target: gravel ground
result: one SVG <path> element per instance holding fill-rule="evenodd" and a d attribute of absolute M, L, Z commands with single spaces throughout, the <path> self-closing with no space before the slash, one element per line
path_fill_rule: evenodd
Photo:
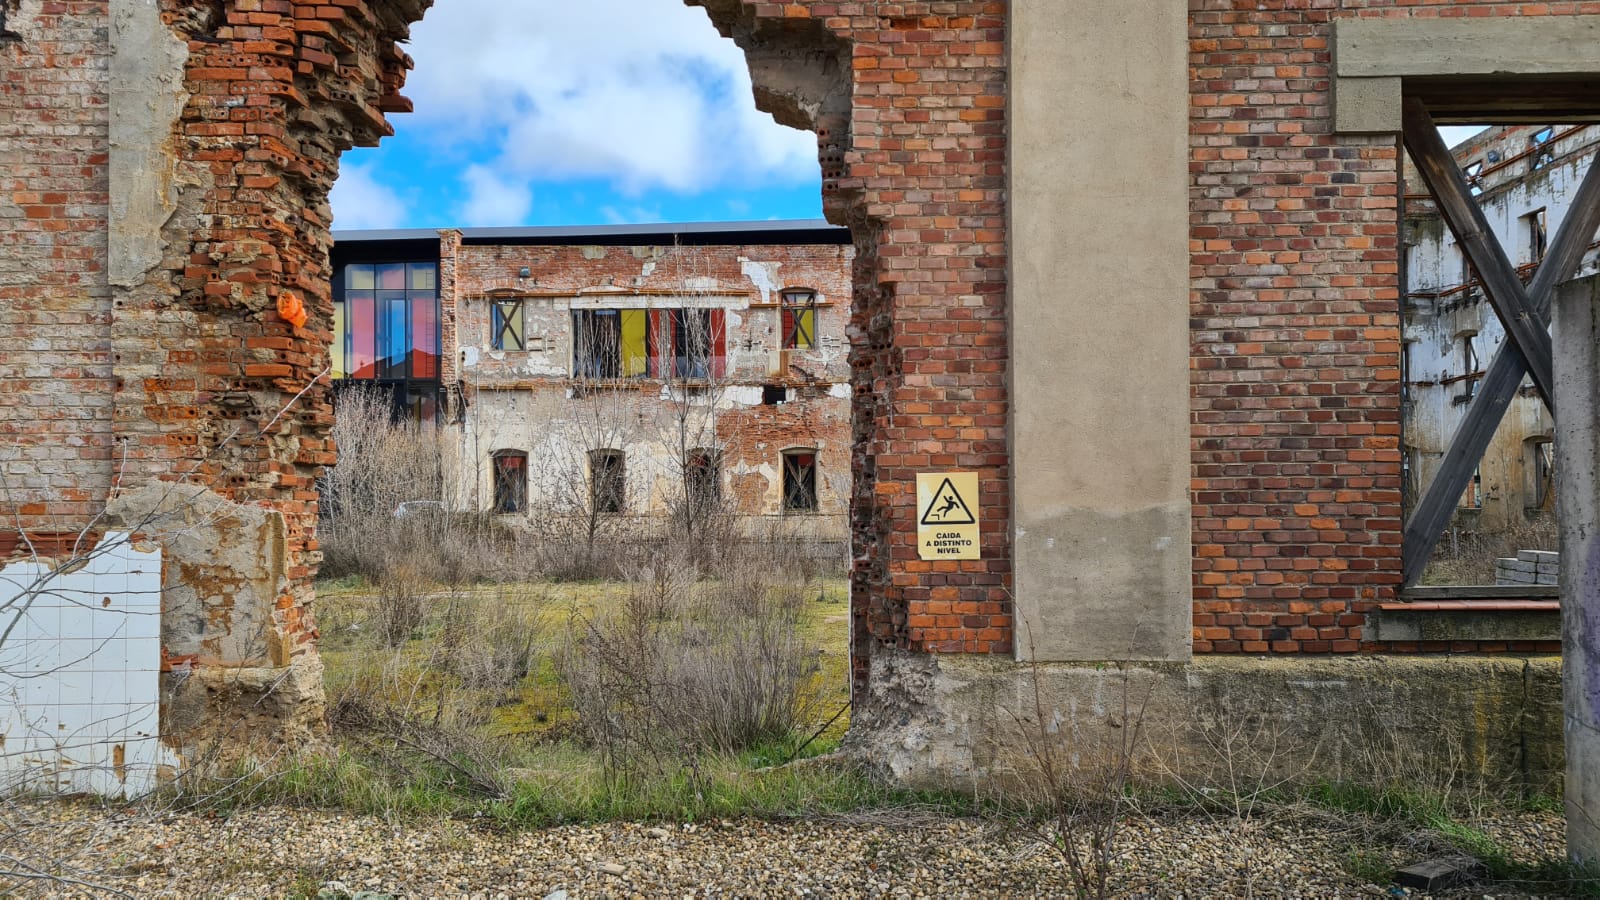
<path fill-rule="evenodd" d="M 294 896 L 493 897 L 806 897 L 1063 896 L 1071 883 L 1059 861 L 1026 836 L 996 824 L 891 811 L 851 821 L 807 822 L 724 821 L 692 825 L 614 824 L 506 833 L 455 821 L 391 823 L 378 818 L 283 808 L 248 809 L 228 818 L 114 811 L 77 805 L 34 804 L 6 809 L 13 840 L 40 848 L 45 840 L 72 851 L 75 864 L 101 884 L 137 897 L 290 897 Z M 1363 870 L 1356 857 L 1388 865 L 1421 861 L 1434 848 L 1399 831 L 1304 811 L 1239 822 L 1189 814 L 1130 818 L 1113 886 L 1118 896 L 1405 896 L 1351 874 Z M 1513 814 L 1483 824 L 1497 839 L 1528 861 L 1564 853 L 1559 815 Z M 69 887 L 0 879 L 0 896 L 73 894 Z M 1522 896 L 1479 885 L 1469 896 Z"/>

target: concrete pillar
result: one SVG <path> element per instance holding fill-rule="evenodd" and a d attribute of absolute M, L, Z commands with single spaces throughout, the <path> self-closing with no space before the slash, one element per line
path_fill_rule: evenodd
<path fill-rule="evenodd" d="M 1562 560 L 1563 684 L 1567 770 L 1565 794 L 1569 855 L 1574 862 L 1600 865 L 1600 275 L 1566 283 L 1558 291 L 1554 309 L 1557 478 Z"/>
<path fill-rule="evenodd" d="M 1107 3 L 1100 0 L 1014 0 L 1011 27 L 1010 295 L 1015 604 L 1018 658 L 1039 660 L 1188 659 L 1192 646 L 1190 460 L 1187 5 L 1180 2 Z"/>

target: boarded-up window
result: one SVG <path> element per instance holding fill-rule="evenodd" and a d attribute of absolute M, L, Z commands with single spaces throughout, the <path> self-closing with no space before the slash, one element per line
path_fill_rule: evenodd
<path fill-rule="evenodd" d="M 816 452 L 809 449 L 785 450 L 782 456 L 783 496 L 783 509 L 787 512 L 814 512 L 818 508 Z"/>
<path fill-rule="evenodd" d="M 523 512 L 526 508 L 527 486 L 527 454 L 519 451 L 503 450 L 493 454 L 494 502 L 494 512 L 503 514 Z"/>
<path fill-rule="evenodd" d="M 782 293 L 782 318 L 783 346 L 787 349 L 815 349 L 817 331 L 816 292 L 808 290 L 787 290 Z"/>
<path fill-rule="evenodd" d="M 713 449 L 696 449 L 689 452 L 685 466 L 685 482 L 691 511 L 697 514 L 706 514 L 716 509 L 721 503 L 721 466 L 720 453 Z"/>
<path fill-rule="evenodd" d="M 604 449 L 592 451 L 590 455 L 591 481 L 591 502 L 595 513 L 622 513 L 625 507 L 626 469 L 625 454 L 621 450 Z"/>
<path fill-rule="evenodd" d="M 494 301 L 492 310 L 492 348 L 496 350 L 526 350 L 524 315 L 524 302 L 520 299 Z"/>

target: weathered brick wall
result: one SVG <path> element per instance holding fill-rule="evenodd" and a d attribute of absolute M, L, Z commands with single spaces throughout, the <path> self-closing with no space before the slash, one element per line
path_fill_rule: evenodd
<path fill-rule="evenodd" d="M 106 274 L 108 179 L 108 14 L 104 2 L 55 2 L 12 7 L 0 38 L 0 336 L 0 472 L 5 486 L 4 520 L 35 531 L 75 532 L 103 507 L 112 478 L 111 296 Z"/>
<path fill-rule="evenodd" d="M 1195 647 L 1198 652 L 1292 653 L 1360 651 L 1362 623 L 1373 604 L 1393 600 L 1400 583 L 1401 496 L 1399 436 L 1398 147 L 1391 137 L 1333 135 L 1329 90 L 1331 20 L 1345 16 L 1493 16 L 1594 13 L 1600 4 L 1357 0 L 1313 5 L 1191 0 L 1191 171 L 1195 547 Z"/>
<path fill-rule="evenodd" d="M 447 236 L 442 263 L 454 305 L 454 346 L 446 344 L 445 355 L 456 359 L 468 406 L 466 453 L 480 458 L 463 473 L 476 486 L 466 492 L 483 504 L 490 495 L 488 454 L 505 448 L 529 452 L 531 496 L 554 507 L 569 499 L 553 481 L 585 477 L 582 461 L 573 462 L 569 443 L 600 439 L 583 406 L 619 401 L 608 432 L 626 449 L 631 512 L 665 513 L 680 463 L 672 447 L 681 411 L 692 442 L 720 448 L 730 507 L 747 515 L 776 515 L 782 511 L 781 450 L 804 447 L 818 450 L 819 514 L 810 530 L 838 540 L 849 495 L 851 449 L 848 351 L 853 247 L 827 244 L 683 245 L 632 246 L 464 244 Z M 586 299 L 623 307 L 667 308 L 706 302 L 725 310 L 726 372 L 707 385 L 704 403 L 681 407 L 660 397 L 660 380 L 612 385 L 601 397 L 568 398 L 572 362 L 571 303 Z M 817 294 L 816 348 L 782 353 L 781 291 L 794 288 L 812 289 Z M 528 349 L 496 351 L 491 344 L 492 306 L 496 297 L 522 299 Z M 769 386 L 787 389 L 788 402 L 762 406 L 762 390 Z"/>

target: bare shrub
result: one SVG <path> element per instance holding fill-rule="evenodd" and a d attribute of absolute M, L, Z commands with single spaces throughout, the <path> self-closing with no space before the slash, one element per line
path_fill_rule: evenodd
<path fill-rule="evenodd" d="M 619 608 L 576 618 L 560 665 L 579 718 L 580 733 L 614 765 L 630 766 L 642 761 L 665 765 L 702 752 L 732 752 L 790 736 L 809 713 L 808 685 L 817 668 L 816 652 L 798 636 L 803 590 L 766 572 L 748 570 L 721 582 L 696 581 L 693 570 L 686 566 L 645 571 L 631 580 L 628 595 Z"/>
<path fill-rule="evenodd" d="M 538 600 L 503 588 L 488 596 L 454 594 L 444 610 L 439 643 L 446 653 L 445 664 L 466 689 L 504 691 L 518 684 L 532 672 L 541 656 L 540 634 L 533 611 Z"/>
<path fill-rule="evenodd" d="M 397 567 L 380 575 L 378 594 L 373 604 L 370 625 L 383 646 L 391 648 L 401 646 L 413 637 L 425 620 L 427 612 L 427 598 L 414 571 L 404 567 Z"/>

